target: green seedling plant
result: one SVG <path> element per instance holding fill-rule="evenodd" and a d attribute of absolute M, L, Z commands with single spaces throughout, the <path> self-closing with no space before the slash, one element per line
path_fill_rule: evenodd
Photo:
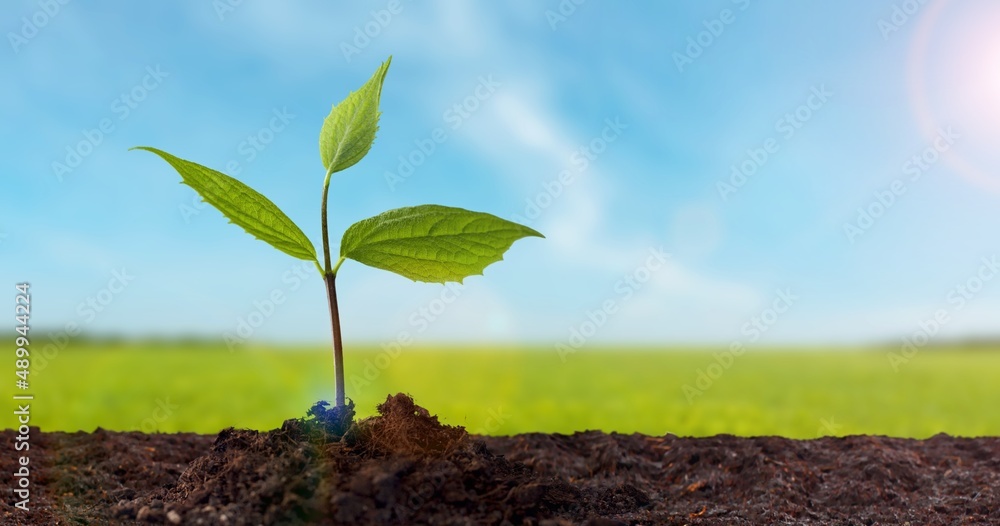
<path fill-rule="evenodd" d="M 358 163 L 371 149 L 378 129 L 380 100 L 383 83 L 391 62 L 390 56 L 365 84 L 334 106 L 324 121 L 319 136 L 320 157 L 325 171 L 322 190 L 321 217 L 323 260 L 321 265 L 314 246 L 298 226 L 269 199 L 241 182 L 227 175 L 152 147 L 135 147 L 158 155 L 180 174 L 183 184 L 189 185 L 207 202 L 248 233 L 293 257 L 314 262 L 325 282 L 331 320 L 336 387 L 336 408 L 344 408 L 346 404 L 343 346 L 335 279 L 341 266 L 348 259 L 377 268 L 390 271 L 415 281 L 440 283 L 461 282 L 468 276 L 482 274 L 487 266 L 500 260 L 515 241 L 528 236 L 545 237 L 531 228 L 485 213 L 438 205 L 421 205 L 390 210 L 351 225 L 343 234 L 338 257 L 335 262 L 331 256 L 328 228 L 328 195 L 332 176 Z"/>

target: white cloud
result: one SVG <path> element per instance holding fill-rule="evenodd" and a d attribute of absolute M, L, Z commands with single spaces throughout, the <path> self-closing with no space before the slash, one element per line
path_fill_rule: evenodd
<path fill-rule="evenodd" d="M 672 259 L 635 297 L 623 304 L 623 309 L 597 339 L 660 340 L 719 340 L 722 333 L 728 338 L 736 336 L 739 328 L 760 305 L 763 296 L 752 287 L 700 273 Z M 509 78 L 505 91 L 496 96 L 484 119 L 468 131 L 471 146 L 505 168 L 517 184 L 525 186 L 525 179 L 531 182 L 529 198 L 544 190 L 541 183 L 557 179 L 559 171 L 571 167 L 571 154 L 592 138 L 581 138 L 547 109 L 548 105 L 536 99 L 547 90 L 531 81 Z M 640 233 L 634 236 L 611 235 L 606 228 L 607 202 L 605 198 L 613 188 L 612 179 L 602 176 L 607 167 L 599 167 L 599 158 L 542 211 L 538 227 L 546 236 L 544 261 L 552 265 L 571 265 L 575 268 L 588 268 L 605 276 L 631 271 L 644 259 L 649 248 L 662 248 L 662 240 L 646 238 Z M 723 235 L 723 226 L 716 210 L 709 207 L 695 207 L 678 213 L 675 221 L 698 222 L 688 227 L 700 232 L 707 228 L 711 234 L 710 245 L 695 247 L 700 251 L 711 251 Z M 682 227 L 674 223 L 675 234 Z M 666 226 L 660 229 L 666 237 Z"/>
<path fill-rule="evenodd" d="M 565 138 L 557 134 L 556 125 L 543 117 L 540 108 L 532 106 L 526 99 L 526 94 L 515 94 L 508 92 L 501 92 L 496 95 L 493 102 L 494 108 L 494 116 L 505 129 L 524 146 L 551 157 L 553 161 L 566 162 L 572 152 L 572 147 Z"/>

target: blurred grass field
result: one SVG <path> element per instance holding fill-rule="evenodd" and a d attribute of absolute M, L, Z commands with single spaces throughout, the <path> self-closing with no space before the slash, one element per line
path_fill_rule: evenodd
<path fill-rule="evenodd" d="M 726 369 L 713 368 L 718 378 L 690 403 L 682 386 L 696 387 L 699 372 L 715 362 L 710 351 L 610 349 L 583 351 L 567 356 L 564 364 L 551 348 L 406 349 L 393 359 L 376 349 L 348 345 L 346 360 L 348 396 L 354 399 L 362 416 L 374 413 L 374 406 L 389 393 L 407 392 L 447 423 L 466 426 L 470 431 L 489 434 L 599 430 L 701 436 L 722 433 L 810 438 L 822 435 L 873 434 L 922 438 L 941 432 L 965 436 L 1000 435 L 1000 353 L 982 350 L 924 350 L 894 371 L 884 350 L 747 351 Z M 333 398 L 333 372 L 329 349 L 319 347 L 291 349 L 249 348 L 235 352 L 201 344 L 73 343 L 49 360 L 36 356 L 31 375 L 32 423 L 45 431 L 105 429 L 213 433 L 229 426 L 269 429 L 279 426 L 284 419 L 302 415 L 315 400 Z M 14 378 L 4 383 L 5 399 L 10 404 Z M 10 411 L 2 427 L 14 426 Z"/>

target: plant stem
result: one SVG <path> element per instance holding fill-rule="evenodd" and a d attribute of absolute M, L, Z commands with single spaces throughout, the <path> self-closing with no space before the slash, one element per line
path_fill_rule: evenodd
<path fill-rule="evenodd" d="M 346 405 L 345 385 L 345 381 L 343 361 L 343 350 L 341 330 L 335 282 L 336 280 L 336 274 L 332 273 L 328 273 L 323 275 L 326 285 L 330 309 L 333 340 L 333 351 L 335 368 L 336 388 L 336 399 L 335 403 L 336 407 L 342 407 Z"/>
<path fill-rule="evenodd" d="M 342 262 L 343 258 L 338 261 L 336 268 L 331 268 L 331 255 L 328 231 L 327 206 L 330 180 L 336 161 L 330 163 L 324 179 L 321 213 L 322 217 L 321 222 L 324 257 L 325 265 L 322 272 L 327 290 L 330 311 L 332 332 L 336 390 L 335 407 L 342 407 L 346 406 L 345 381 L 343 358 L 343 348 L 339 312 L 337 300 L 335 283 L 337 270 Z"/>
<path fill-rule="evenodd" d="M 323 191 L 321 209 L 321 225 L 325 267 L 323 267 L 325 272 L 324 276 L 332 272 L 331 267 L 331 257 L 328 230 L 327 208 L 329 188 L 334 163 L 331 163 L 330 168 L 326 171 L 323 187 Z"/>

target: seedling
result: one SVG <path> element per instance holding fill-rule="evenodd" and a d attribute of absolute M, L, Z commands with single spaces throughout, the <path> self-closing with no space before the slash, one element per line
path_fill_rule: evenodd
<path fill-rule="evenodd" d="M 323 262 L 321 267 L 314 246 L 298 226 L 269 199 L 232 177 L 151 147 L 135 147 L 158 155 L 180 174 L 183 183 L 189 185 L 207 202 L 248 233 L 293 257 L 314 262 L 326 285 L 331 321 L 336 383 L 336 408 L 344 407 L 346 399 L 342 339 L 336 288 L 337 272 L 347 259 L 396 273 L 415 281 L 443 283 L 482 273 L 487 266 L 499 260 L 516 240 L 530 236 L 545 237 L 531 228 L 485 213 L 437 205 L 424 205 L 394 209 L 352 224 L 343 235 L 337 260 L 332 264 L 328 231 L 327 206 L 331 176 L 358 163 L 370 150 L 378 129 L 380 94 L 391 60 L 390 56 L 362 87 L 334 106 L 322 125 L 319 140 L 321 161 L 326 171 L 323 186 L 321 210 Z"/>

